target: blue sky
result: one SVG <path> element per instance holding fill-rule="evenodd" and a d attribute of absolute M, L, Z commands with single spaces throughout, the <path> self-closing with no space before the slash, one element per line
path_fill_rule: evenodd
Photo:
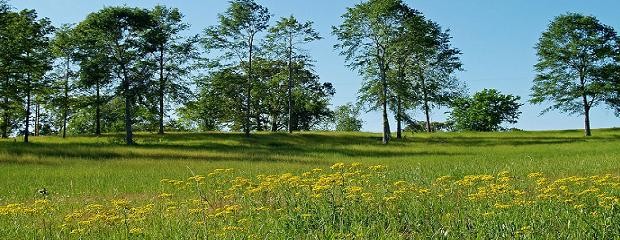
<path fill-rule="evenodd" d="M 533 66 L 537 59 L 533 48 L 539 37 L 554 16 L 571 11 L 595 16 L 602 22 L 620 31 L 620 1 L 610 0 L 574 0 L 552 1 L 526 0 L 444 0 L 421 0 L 417 1 L 405 0 L 408 5 L 419 10 L 427 17 L 437 22 L 445 28 L 451 28 L 454 46 L 462 50 L 462 59 L 465 70 L 456 75 L 469 86 L 469 91 L 473 92 L 486 88 L 495 88 L 503 92 L 521 96 L 524 103 L 528 98 L 534 75 Z M 347 69 L 343 58 L 331 47 L 338 41 L 330 34 L 332 25 L 338 25 L 341 21 L 340 16 L 346 11 L 346 7 L 352 6 L 360 1 L 327 0 L 256 0 L 261 4 L 269 8 L 274 16 L 273 20 L 285 16 L 293 15 L 302 20 L 310 20 L 315 22 L 315 27 L 325 39 L 307 46 L 316 61 L 315 69 L 323 81 L 333 82 L 337 92 L 332 102 L 335 105 L 355 101 L 357 90 L 362 82 L 357 72 Z M 198 33 L 206 27 L 217 23 L 217 14 L 225 10 L 229 2 L 221 0 L 141 0 L 137 1 L 121 0 L 12 0 L 11 4 L 18 9 L 28 8 L 37 10 L 40 15 L 50 18 L 55 25 L 79 22 L 89 13 L 104 7 L 121 5 L 145 7 L 149 8 L 157 4 L 161 4 L 178 8 L 186 15 L 186 21 L 192 25 L 190 33 Z M 533 106 L 526 103 L 521 109 L 523 113 L 519 122 L 514 127 L 529 130 L 556 129 L 579 129 L 583 127 L 582 116 L 569 116 L 563 113 L 552 112 L 539 116 L 540 112 L 546 105 Z M 614 116 L 613 112 L 601 105 L 591 113 L 592 128 L 620 127 L 620 118 Z M 371 112 L 363 115 L 365 131 L 381 131 L 380 113 Z M 445 119 L 444 109 L 438 109 L 432 115 L 433 120 L 441 121 Z M 414 116 L 418 119 L 424 119 L 420 110 Z"/>

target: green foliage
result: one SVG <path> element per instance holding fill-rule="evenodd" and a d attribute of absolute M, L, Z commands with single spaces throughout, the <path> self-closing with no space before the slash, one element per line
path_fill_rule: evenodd
<path fill-rule="evenodd" d="M 474 94 L 472 98 L 461 98 L 454 101 L 452 107 L 453 109 L 450 115 L 450 120 L 455 122 L 455 130 L 468 131 L 497 131 L 502 130 L 501 124 L 506 123 L 516 123 L 521 113 L 518 108 L 524 104 L 519 103 L 520 97 L 509 94 L 505 95 L 494 89 L 485 89 Z"/>
<path fill-rule="evenodd" d="M 44 77 L 47 71 L 51 69 L 52 60 L 52 56 L 50 48 L 50 35 L 54 30 L 48 18 L 39 18 L 34 10 L 23 10 L 19 12 L 5 12 L 2 30 L 2 39 L 4 45 L 2 57 L 3 73 L 3 85 L 2 90 L 5 94 L 2 105 L 7 106 L 4 110 L 3 135 L 6 136 L 11 131 L 10 127 L 13 126 L 11 116 L 16 116 L 12 111 L 20 111 L 17 109 L 22 108 L 24 112 L 19 115 L 24 119 L 21 132 L 24 136 L 24 142 L 29 142 L 31 109 L 35 96 L 43 93 L 46 89 L 49 79 Z"/>
<path fill-rule="evenodd" d="M 340 50 L 340 54 L 344 56 L 350 68 L 359 70 L 361 76 L 365 76 L 365 81 L 360 91 L 360 100 L 371 105 L 370 109 L 381 108 L 383 124 L 383 143 L 387 144 L 391 138 L 391 134 L 387 113 L 388 95 L 391 89 L 388 80 L 388 72 L 390 64 L 394 60 L 395 52 L 391 50 L 395 45 L 407 8 L 400 0 L 372 0 L 367 2 L 356 4 L 353 8 L 348 8 L 346 13 L 342 15 L 343 23 L 333 27 L 333 33 L 341 42 L 333 47 Z"/>
<path fill-rule="evenodd" d="M 387 115 L 388 108 L 394 113 L 397 121 L 397 137 L 401 135 L 401 122 L 408 118 L 407 111 L 422 105 L 428 120 L 431 108 L 439 106 L 445 106 L 462 92 L 463 88 L 453 75 L 454 71 L 461 70 L 460 51 L 450 45 L 450 36 L 448 31 L 443 31 L 439 25 L 427 19 L 418 11 L 397 0 L 376 0 L 358 4 L 343 15 L 344 21 L 340 26 L 333 28 L 333 32 L 341 42 L 335 46 L 344 55 L 349 67 L 359 70 L 365 81 L 359 91 L 359 101 L 369 105 L 369 110 L 383 110 L 384 144 L 390 140 L 390 130 Z"/>
<path fill-rule="evenodd" d="M 189 28 L 189 24 L 183 23 L 183 16 L 178 9 L 157 5 L 150 12 L 152 18 L 155 23 L 147 35 L 148 43 L 153 49 L 154 60 L 157 62 L 155 71 L 157 76 L 151 85 L 153 95 L 147 98 L 152 102 L 157 102 L 157 112 L 159 117 L 158 121 L 160 134 L 164 134 L 164 118 L 166 114 L 166 107 L 169 107 L 169 101 L 177 104 L 185 102 L 189 97 L 190 93 L 189 82 L 187 77 L 194 68 L 192 61 L 198 58 L 198 54 L 195 46 L 198 40 L 197 36 L 188 38 L 184 38 L 180 35 Z"/>
<path fill-rule="evenodd" d="M 351 103 L 347 103 L 347 104 L 339 106 L 335 109 L 334 114 L 335 126 L 335 130 L 338 131 L 356 132 L 361 130 L 363 122 L 360 118 L 360 107 L 356 106 Z"/>
<path fill-rule="evenodd" d="M 606 76 L 605 78 L 610 80 L 610 86 L 606 96 L 605 100 L 609 107 L 615 111 L 616 116 L 620 117 L 620 64 L 609 66 L 601 71 L 601 75 Z M 619 53 L 616 62 L 620 63 L 620 55 Z"/>
<path fill-rule="evenodd" d="M 84 46 L 91 48 L 100 47 L 96 50 L 106 54 L 102 56 L 105 62 L 109 62 L 115 77 L 118 81 L 115 91 L 125 99 L 125 126 L 126 136 L 125 140 L 127 144 L 133 144 L 132 135 L 132 124 L 134 120 L 134 106 L 141 101 L 146 94 L 149 84 L 150 75 L 153 74 L 149 70 L 152 63 L 147 60 L 148 55 L 152 53 L 153 49 L 149 47 L 147 35 L 155 23 L 149 11 L 144 9 L 124 7 L 108 7 L 90 15 L 76 27 L 81 32 L 86 33 L 81 36 L 85 41 L 93 43 Z"/>
<path fill-rule="evenodd" d="M 244 76 L 237 70 L 243 67 L 232 66 L 220 69 L 197 81 L 199 93 L 197 98 L 179 110 L 183 122 L 190 128 L 202 130 L 213 130 L 227 128 L 235 131 L 243 129 L 245 118 L 240 114 L 244 109 L 244 86 L 246 82 Z M 287 111 L 289 107 L 286 103 L 287 97 L 288 67 L 286 62 L 263 59 L 256 59 L 254 63 L 255 81 L 252 92 L 254 96 L 252 100 L 252 121 L 253 129 L 259 131 L 266 130 L 277 131 L 284 130 L 288 123 Z M 329 102 L 335 91 L 330 83 L 320 83 L 317 75 L 312 72 L 303 62 L 297 62 L 291 65 L 295 87 L 292 91 L 292 100 L 298 104 L 294 105 L 292 126 L 298 130 L 311 130 L 324 120 L 332 115 L 328 108 Z"/>
<path fill-rule="evenodd" d="M 600 23 L 595 17 L 572 13 L 568 13 L 556 17 L 550 24 L 547 30 L 542 35 L 536 47 L 539 62 L 534 66 L 538 73 L 534 81 L 530 102 L 535 103 L 551 102 L 551 106 L 545 109 L 543 113 L 553 109 L 572 114 L 585 115 L 585 135 L 590 136 L 589 112 L 591 108 L 596 106 L 607 98 L 613 83 L 609 70 L 618 68 L 618 61 L 620 54 L 620 39 L 612 27 Z"/>
<path fill-rule="evenodd" d="M 409 132 L 421 133 L 422 132 L 428 132 L 427 125 L 426 121 L 411 120 L 407 120 L 409 121 L 406 121 L 406 126 L 404 130 L 404 131 Z M 453 132 L 454 130 L 454 122 L 450 121 L 445 121 L 447 122 L 431 122 L 431 130 L 434 132 Z"/>
<path fill-rule="evenodd" d="M 268 23 L 271 16 L 268 9 L 258 4 L 252 0 L 235 0 L 230 2 L 230 5 L 224 14 L 219 14 L 219 25 L 210 27 L 205 30 L 205 35 L 204 44 L 206 49 L 215 49 L 223 51 L 222 58 L 228 60 L 235 59 L 238 67 L 246 67 L 242 69 L 245 74 L 246 83 L 243 87 L 244 90 L 241 96 L 244 98 L 243 105 L 244 120 L 243 129 L 246 135 L 249 135 L 251 129 L 250 120 L 252 113 L 252 93 L 255 80 L 253 74 L 252 63 L 254 56 L 256 35 L 268 28 Z M 247 64 L 243 64 L 244 60 Z"/>
<path fill-rule="evenodd" d="M 295 61 L 307 59 L 309 56 L 305 53 L 305 49 L 301 45 L 322 39 L 318 32 L 313 27 L 313 22 L 309 21 L 301 23 L 293 16 L 288 17 L 283 17 L 275 23 L 276 24 L 268 29 L 268 34 L 265 41 L 265 50 L 277 57 L 282 58 L 278 60 L 286 61 L 290 60 Z"/>
<path fill-rule="evenodd" d="M 323 120 L 331 116 L 331 112 L 328 107 L 330 103 L 331 97 L 336 93 L 330 82 L 321 83 L 319 78 L 309 67 L 305 62 L 299 61 L 291 63 L 289 72 L 289 62 L 261 59 L 256 62 L 256 71 L 257 83 L 253 92 L 256 114 L 262 116 L 259 118 L 267 121 L 260 123 L 255 122 L 255 126 L 269 125 L 271 131 L 275 131 L 288 130 L 288 125 L 293 130 L 302 130 L 307 131 L 312 129 Z M 291 77 L 290 82 L 291 90 L 290 95 L 292 104 L 290 113 L 292 117 L 289 116 L 287 100 L 289 96 L 289 73 Z"/>
<path fill-rule="evenodd" d="M 241 113 L 244 111 L 244 85 L 247 81 L 242 74 L 238 73 L 234 67 L 220 69 L 197 81 L 198 94 L 195 100 L 191 101 L 180 109 L 182 120 L 195 129 L 206 131 L 217 130 L 224 126 L 234 130 L 239 130 L 243 128 L 244 118 Z"/>
<path fill-rule="evenodd" d="M 55 66 L 56 70 L 49 76 L 53 81 L 48 88 L 44 98 L 48 101 L 45 108 L 53 114 L 60 124 L 57 124 L 62 131 L 62 136 L 66 137 L 67 122 L 77 104 L 77 95 L 73 92 L 77 89 L 75 85 L 77 75 L 73 68 L 76 58 L 77 47 L 72 26 L 65 24 L 56 30 L 54 38 L 51 45 L 51 50 L 54 55 L 60 62 Z"/>
<path fill-rule="evenodd" d="M 269 33 L 266 42 L 266 49 L 273 55 L 282 60 L 287 62 L 288 71 L 287 94 L 288 125 L 287 128 L 290 134 L 293 130 L 297 130 L 295 122 L 299 120 L 294 118 L 294 103 L 300 104 L 303 102 L 293 102 L 293 90 L 296 86 L 293 79 L 293 65 L 297 62 L 307 61 L 310 57 L 303 53 L 304 49 L 302 49 L 300 45 L 321 39 L 318 33 L 312 27 L 312 22 L 300 23 L 295 17 L 291 16 L 287 18 L 281 18 L 274 26 L 269 29 Z M 272 125 L 272 130 L 275 130 Z"/>

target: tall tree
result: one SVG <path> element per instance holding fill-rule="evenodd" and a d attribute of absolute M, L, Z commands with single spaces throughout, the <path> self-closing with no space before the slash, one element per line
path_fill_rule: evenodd
<path fill-rule="evenodd" d="M 102 107 L 109 99 L 106 89 L 113 83 L 112 60 L 109 55 L 104 41 L 99 41 L 94 34 L 95 30 L 88 27 L 84 24 L 74 28 L 71 35 L 77 48 L 74 54 L 74 59 L 79 62 L 79 76 L 76 80 L 76 88 L 85 93 L 85 95 L 80 102 L 80 106 L 85 110 L 87 106 L 94 108 L 93 121 L 94 134 L 98 136 L 102 133 Z"/>
<path fill-rule="evenodd" d="M 189 92 L 188 83 L 185 78 L 190 72 L 191 68 L 190 61 L 197 57 L 195 47 L 196 37 L 186 39 L 181 36 L 181 33 L 189 28 L 189 24 L 183 23 L 183 16 L 178 9 L 158 5 L 151 10 L 151 14 L 154 20 L 154 27 L 149 31 L 150 42 L 154 48 L 153 54 L 156 60 L 157 70 L 157 89 L 156 89 L 158 105 L 158 116 L 159 134 L 164 134 L 165 100 L 168 99 L 175 101 L 186 99 Z"/>
<path fill-rule="evenodd" d="M 432 132 L 430 113 L 433 107 L 448 106 L 455 99 L 461 96 L 465 89 L 464 85 L 457 80 L 453 74 L 457 71 L 462 70 L 462 65 L 459 55 L 461 54 L 460 50 L 452 47 L 450 43 L 450 38 L 449 31 L 442 31 L 440 27 L 434 23 L 432 23 L 434 31 L 435 45 L 414 55 L 416 78 L 414 87 L 419 90 L 419 96 L 425 116 L 427 132 Z"/>
<path fill-rule="evenodd" d="M 2 110 L 1 121 L 0 125 L 2 138 L 7 138 L 12 130 L 13 121 L 16 117 L 17 101 L 17 89 L 14 76 L 15 57 L 17 49 L 13 36 L 10 32 L 11 28 L 10 25 L 14 22 L 13 19 L 17 17 L 16 13 L 11 11 L 10 6 L 4 1 L 0 1 L 0 46 L 4 46 L 0 48 L 0 95 L 2 99 L 0 99 L 0 109 Z"/>
<path fill-rule="evenodd" d="M 603 102 L 610 92 L 609 87 L 614 79 L 609 79 L 609 74 L 600 74 L 617 63 L 619 53 L 619 37 L 612 27 L 602 24 L 594 16 L 586 16 L 575 13 L 567 13 L 557 17 L 549 24 L 548 28 L 541 36 L 536 46 L 538 62 L 535 66 L 537 73 L 532 90 L 530 102 L 538 104 L 548 101 L 553 104 L 542 112 L 544 113 L 554 109 L 571 114 L 579 114 L 584 116 L 584 130 L 585 136 L 591 136 L 590 115 L 591 108 Z"/>
<path fill-rule="evenodd" d="M 31 109 L 34 96 L 36 93 L 44 88 L 46 79 L 44 76 L 47 71 L 51 69 L 50 35 L 54 29 L 51 25 L 51 22 L 46 18 L 39 18 L 34 10 L 22 10 L 13 20 L 9 27 L 9 32 L 15 40 L 13 47 L 17 48 L 15 59 L 16 63 L 17 83 L 18 88 L 21 89 L 20 95 L 25 98 L 24 131 L 23 129 L 24 138 L 24 142 L 29 143 Z"/>
<path fill-rule="evenodd" d="M 341 50 L 340 54 L 345 56 L 350 68 L 359 70 L 361 74 L 367 76 L 365 86 L 359 91 L 368 96 L 368 100 L 381 107 L 383 124 L 383 133 L 382 142 L 387 145 L 391 138 L 388 114 L 388 96 L 390 89 L 388 78 L 389 65 L 394 59 L 394 53 L 391 49 L 402 24 L 403 15 L 405 8 L 403 3 L 399 0 L 371 0 L 347 9 L 346 13 L 341 17 L 345 20 L 339 27 L 333 27 L 333 33 L 341 42 L 334 47 Z"/>
<path fill-rule="evenodd" d="M 85 33 L 84 37 L 89 41 L 94 42 L 94 46 L 100 47 L 96 50 L 106 54 L 104 55 L 111 64 L 112 70 L 116 78 L 120 82 L 117 87 L 117 92 L 124 98 L 125 138 L 126 144 L 130 145 L 134 143 L 132 125 L 134 120 L 133 117 L 134 104 L 138 102 L 139 98 L 145 89 L 147 89 L 145 80 L 149 79 L 150 70 L 152 66 L 146 61 L 148 55 L 152 53 L 152 49 L 148 43 L 146 35 L 150 29 L 154 27 L 154 22 L 149 11 L 144 9 L 124 7 L 107 7 L 95 13 L 91 13 L 87 18 L 76 27 Z"/>
<path fill-rule="evenodd" d="M 246 80 L 244 99 L 244 119 L 243 130 L 246 136 L 249 136 L 251 129 L 250 123 L 252 99 L 251 98 L 252 86 L 254 82 L 252 63 L 254 57 L 255 45 L 257 34 L 267 29 L 270 16 L 268 9 L 258 4 L 252 0 L 233 0 L 225 13 L 219 15 L 219 25 L 210 27 L 205 30 L 205 47 L 208 49 L 217 49 L 226 51 L 223 56 L 226 59 L 236 58 L 240 63 L 244 61 L 248 63 L 241 66 L 246 66 L 245 70 Z"/>
<path fill-rule="evenodd" d="M 390 78 L 390 83 L 393 89 L 389 104 L 392 111 L 395 114 L 397 139 L 402 138 L 402 122 L 410 118 L 407 114 L 407 110 L 411 110 L 418 106 L 421 98 L 419 88 L 417 81 L 418 77 L 416 68 L 419 62 L 426 59 L 420 57 L 430 50 L 437 48 L 438 43 L 438 26 L 430 20 L 426 20 L 424 16 L 416 10 L 405 6 L 402 23 L 396 39 L 391 49 L 394 53 L 395 59 L 392 63 L 389 74 Z"/>
<path fill-rule="evenodd" d="M 60 59 L 61 63 L 60 65 L 63 72 L 60 83 L 54 88 L 60 88 L 59 91 L 54 91 L 62 94 L 58 102 L 60 106 L 62 118 L 62 138 L 66 138 L 68 118 L 70 108 L 70 92 L 73 88 L 70 79 L 73 74 L 72 71 L 72 65 L 75 61 L 74 58 L 76 47 L 72 35 L 73 31 L 71 25 L 63 25 L 56 31 L 54 39 L 52 43 L 52 52 L 54 56 Z"/>
<path fill-rule="evenodd" d="M 267 44 L 269 49 L 278 56 L 284 57 L 287 64 L 288 73 L 287 74 L 288 79 L 287 88 L 288 120 L 287 130 L 291 133 L 294 129 L 293 122 L 293 98 L 292 94 L 294 86 L 293 85 L 293 67 L 294 61 L 304 60 L 310 57 L 304 54 L 304 50 L 300 45 L 321 39 L 320 35 L 312 27 L 312 22 L 301 23 L 293 16 L 286 18 L 281 18 L 274 26 L 269 29 L 269 34 L 267 37 Z"/>

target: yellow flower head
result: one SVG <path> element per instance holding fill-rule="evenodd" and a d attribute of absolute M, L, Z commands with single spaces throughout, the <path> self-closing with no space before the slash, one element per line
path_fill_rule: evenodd
<path fill-rule="evenodd" d="M 345 164 L 341 162 L 340 163 L 336 163 L 333 165 L 331 167 L 332 170 L 339 170 L 344 168 L 345 166 Z"/>
<path fill-rule="evenodd" d="M 129 233 L 135 235 L 139 235 L 143 233 L 144 232 L 143 228 L 139 228 L 136 227 L 132 228 L 129 230 Z"/>

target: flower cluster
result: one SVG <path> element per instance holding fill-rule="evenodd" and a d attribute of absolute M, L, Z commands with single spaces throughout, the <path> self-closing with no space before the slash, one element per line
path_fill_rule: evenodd
<path fill-rule="evenodd" d="M 31 202 L 0 205 L 0 222 L 19 222 L 44 223 L 67 238 L 80 238 L 123 233 L 125 237 L 139 235 L 152 238 L 209 236 L 220 238 L 263 238 L 267 236 L 296 236 L 311 238 L 412 238 L 436 236 L 454 237 L 473 236 L 484 238 L 507 236 L 518 238 L 534 234 L 541 236 L 553 232 L 570 238 L 595 236 L 620 230 L 618 226 L 608 224 L 620 219 L 620 176 L 610 174 L 587 176 L 573 176 L 554 179 L 539 172 L 517 177 L 504 170 L 494 174 L 467 175 L 462 177 L 442 176 L 426 183 L 393 178 L 388 167 L 381 165 L 366 166 L 360 163 L 337 163 L 327 168 L 316 168 L 298 174 L 288 173 L 247 177 L 237 175 L 234 169 L 216 169 L 204 175 L 195 175 L 185 179 L 164 179 L 160 181 L 162 191 L 146 199 L 131 200 L 120 198 L 99 202 L 91 202 L 68 211 L 61 201 L 42 199 Z M 161 225 L 174 226 L 175 232 L 163 232 Z M 551 218 L 568 224 L 560 224 L 544 220 Z"/>

